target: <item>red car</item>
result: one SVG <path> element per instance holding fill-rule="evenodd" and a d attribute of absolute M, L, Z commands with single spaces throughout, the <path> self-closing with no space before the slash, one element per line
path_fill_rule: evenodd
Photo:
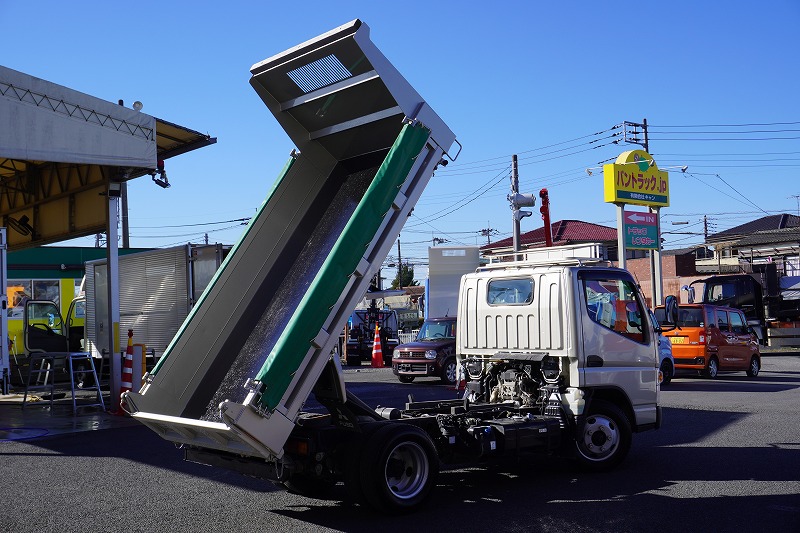
<path fill-rule="evenodd" d="M 456 378 L 456 360 L 455 349 L 456 317 L 426 319 L 419 332 L 415 341 L 397 346 L 393 351 L 392 362 L 392 370 L 402 383 L 410 383 L 417 377 L 434 376 L 439 377 L 444 383 L 455 384 Z"/>

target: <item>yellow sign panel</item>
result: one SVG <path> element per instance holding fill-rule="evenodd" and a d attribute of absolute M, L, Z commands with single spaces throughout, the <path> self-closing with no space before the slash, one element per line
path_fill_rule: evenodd
<path fill-rule="evenodd" d="M 614 163 L 604 165 L 603 169 L 604 179 L 604 202 L 667 207 L 669 204 L 669 184 L 667 172 L 659 170 L 652 156 L 643 150 L 634 150 L 621 153 Z"/>

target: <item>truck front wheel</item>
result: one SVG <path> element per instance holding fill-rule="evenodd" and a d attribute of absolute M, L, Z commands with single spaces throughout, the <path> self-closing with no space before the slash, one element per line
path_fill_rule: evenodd
<path fill-rule="evenodd" d="M 429 436 L 421 429 L 415 426 L 401 423 L 391 423 L 375 432 L 366 442 L 360 468 L 363 494 L 369 504 L 380 511 L 392 513 L 410 511 L 421 505 L 425 500 L 435 484 L 439 469 L 438 457 L 434 446 Z"/>
<path fill-rule="evenodd" d="M 597 471 L 609 469 L 620 463 L 625 457 L 630 449 L 632 432 L 630 423 L 627 417 L 615 404 L 602 400 L 593 400 L 590 409 L 578 431 L 575 442 L 577 461 L 585 468 Z"/>

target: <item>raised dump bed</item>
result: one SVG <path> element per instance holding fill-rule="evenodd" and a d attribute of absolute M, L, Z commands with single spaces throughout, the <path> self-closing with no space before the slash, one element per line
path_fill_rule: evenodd
<path fill-rule="evenodd" d="M 279 458 L 301 408 L 328 362 L 341 329 L 389 250 L 436 167 L 456 141 L 451 131 L 369 40 L 368 26 L 356 20 L 252 66 L 250 83 L 298 148 L 248 227 L 138 393 L 127 393 L 125 400 L 133 415 L 168 440 L 243 454 Z M 340 373 L 338 387 L 345 389 Z"/>

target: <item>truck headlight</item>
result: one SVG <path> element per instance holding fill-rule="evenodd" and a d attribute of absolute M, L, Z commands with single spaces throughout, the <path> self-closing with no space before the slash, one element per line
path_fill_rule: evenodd
<path fill-rule="evenodd" d="M 401 357 L 401 353 L 398 349 L 394 349 L 393 352 L 393 356 L 392 354 L 393 359 L 398 359 Z"/>
<path fill-rule="evenodd" d="M 437 355 L 437 354 L 436 350 L 426 350 L 425 353 L 425 358 L 428 359 L 436 359 Z"/>

